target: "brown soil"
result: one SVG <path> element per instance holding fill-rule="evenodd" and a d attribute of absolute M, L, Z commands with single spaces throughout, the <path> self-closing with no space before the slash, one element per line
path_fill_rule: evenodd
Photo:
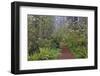
<path fill-rule="evenodd" d="M 69 52 L 71 51 L 67 48 L 65 47 L 63 48 L 62 49 L 60 56 L 59 54 L 59 59 L 74 59 L 75 58 L 73 54 L 71 53 L 73 52 Z"/>

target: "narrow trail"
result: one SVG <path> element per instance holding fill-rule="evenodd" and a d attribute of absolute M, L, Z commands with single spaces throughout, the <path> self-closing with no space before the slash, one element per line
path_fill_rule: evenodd
<path fill-rule="evenodd" d="M 63 48 L 62 47 L 61 54 L 59 55 L 59 59 L 75 59 L 74 55 L 73 55 L 67 47 Z"/>

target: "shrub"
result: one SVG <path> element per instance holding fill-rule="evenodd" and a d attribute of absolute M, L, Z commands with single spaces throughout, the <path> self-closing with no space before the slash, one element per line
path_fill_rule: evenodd
<path fill-rule="evenodd" d="M 70 50 L 71 51 L 72 51 L 75 57 L 78 58 L 87 58 L 88 54 L 87 49 L 87 40 L 82 33 L 81 35 L 80 32 L 69 32 L 69 34 L 67 34 L 68 38 L 67 36 L 66 43 L 67 45 Z"/>
<path fill-rule="evenodd" d="M 57 59 L 58 58 L 60 49 L 55 49 L 57 48 L 53 49 L 55 48 L 50 49 L 52 48 L 39 48 L 39 51 L 41 52 L 37 53 L 32 54 L 34 55 L 29 56 L 28 60 L 31 60 L 29 61 L 34 60 L 44 60 Z"/>

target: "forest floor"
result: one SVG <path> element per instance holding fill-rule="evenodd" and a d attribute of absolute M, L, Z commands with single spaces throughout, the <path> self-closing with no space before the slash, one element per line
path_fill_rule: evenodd
<path fill-rule="evenodd" d="M 59 56 L 59 59 L 75 59 L 75 57 L 70 50 L 66 47 L 64 48 L 62 48 L 61 53 Z"/>

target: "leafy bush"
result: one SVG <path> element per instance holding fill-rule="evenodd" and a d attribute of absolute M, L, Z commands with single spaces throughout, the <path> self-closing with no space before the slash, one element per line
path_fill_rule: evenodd
<path fill-rule="evenodd" d="M 53 49 L 49 48 L 39 48 L 40 53 L 39 51 L 39 53 L 35 53 L 27 58 L 29 59 L 27 60 L 44 60 L 57 59 L 60 53 L 59 54 L 60 49 L 56 49 L 52 48 Z"/>
<path fill-rule="evenodd" d="M 66 40 L 67 46 L 69 47 L 70 51 L 72 51 L 75 57 L 78 58 L 87 58 L 88 54 L 87 49 L 87 39 L 80 34 L 79 36 L 79 32 L 69 32 L 69 35 L 67 35 L 68 37 Z"/>

